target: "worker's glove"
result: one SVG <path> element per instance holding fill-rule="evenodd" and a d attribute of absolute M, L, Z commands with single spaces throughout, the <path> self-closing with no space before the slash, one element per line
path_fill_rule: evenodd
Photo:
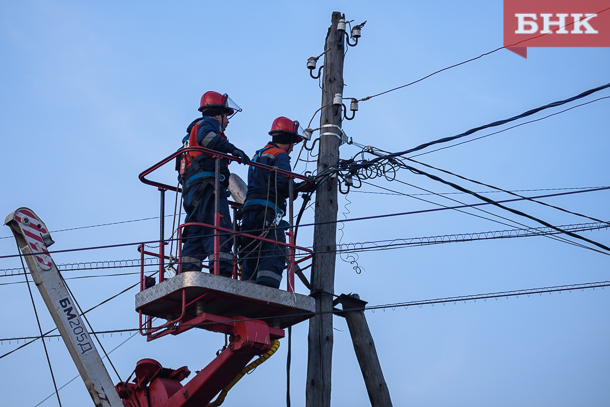
<path fill-rule="evenodd" d="M 295 189 L 299 192 L 310 192 L 314 190 L 314 184 L 312 179 L 309 186 L 307 186 L 308 182 L 309 181 L 304 181 L 296 182 L 294 186 L 295 186 Z"/>
<path fill-rule="evenodd" d="M 284 220 L 281 220 L 278 224 L 278 229 L 280 229 L 282 231 L 287 231 L 290 227 L 290 223 Z"/>
<path fill-rule="evenodd" d="M 232 152 L 230 153 L 234 156 L 240 159 L 243 164 L 249 165 L 251 161 L 245 152 L 237 148 L 234 148 Z"/>

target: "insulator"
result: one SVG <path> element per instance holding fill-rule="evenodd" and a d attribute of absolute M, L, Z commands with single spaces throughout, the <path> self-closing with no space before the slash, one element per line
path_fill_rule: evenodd
<path fill-rule="evenodd" d="M 352 28 L 351 35 L 352 38 L 356 38 L 356 39 L 361 37 L 361 27 L 358 25 L 357 25 Z"/>
<path fill-rule="evenodd" d="M 310 128 L 308 128 L 304 130 L 303 138 L 304 137 L 307 141 L 311 140 L 313 132 L 314 131 Z"/>
<path fill-rule="evenodd" d="M 307 62 L 307 68 L 311 70 L 317 69 L 316 68 L 317 59 L 314 57 L 310 57 Z"/>
<path fill-rule="evenodd" d="M 345 19 L 341 18 L 338 23 L 337 27 L 337 31 L 344 32 L 345 32 L 346 26 Z"/>
<path fill-rule="evenodd" d="M 338 105 L 338 106 L 342 105 L 342 95 L 340 93 L 336 93 L 333 100 L 333 105 Z"/>
<path fill-rule="evenodd" d="M 350 105 L 350 111 L 358 111 L 358 100 L 356 99 L 352 99 Z"/>

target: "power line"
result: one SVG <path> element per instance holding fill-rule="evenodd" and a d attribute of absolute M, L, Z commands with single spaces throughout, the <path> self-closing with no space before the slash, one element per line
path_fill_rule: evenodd
<path fill-rule="evenodd" d="M 367 306 L 363 308 L 354 308 L 349 311 L 372 311 L 380 309 L 418 307 L 429 305 L 464 302 L 491 299 L 508 298 L 512 297 L 529 296 L 537 294 L 549 294 L 561 292 L 571 292 L 577 290 L 583 291 L 592 289 L 610 287 L 610 281 L 603 281 L 587 283 L 553 286 L 538 288 L 486 293 L 470 295 L 429 299 L 425 300 L 411 301 Z M 184 324 L 181 326 L 189 326 L 198 327 L 225 322 L 235 322 L 255 320 L 264 320 L 282 318 L 276 315 L 256 318 L 228 319 L 225 321 L 214 321 L 195 324 Z M 105 330 L 94 332 L 101 335 L 118 333 L 137 332 L 141 328 L 126 328 L 124 329 Z M 0 343 L 25 340 L 37 340 L 41 337 L 29 336 L 22 337 L 0 338 Z M 62 336 L 58 334 L 44 335 L 49 338 Z M 291 314 L 291 317 L 305 315 L 312 315 L 311 313 L 304 314 Z M 313 315 L 324 314 L 329 312 L 314 312 Z M 154 327 L 151 329 L 157 329 L 162 327 Z M 346 311 L 339 311 L 340 314 Z M 339 310 L 334 310 L 333 314 Z"/>
<path fill-rule="evenodd" d="M 474 141 L 507 131 L 508 130 L 545 119 L 568 111 L 573 109 L 605 99 L 609 99 L 610 96 L 606 96 L 565 109 L 543 117 L 525 122 L 482 136 L 476 138 L 433 150 L 409 157 L 412 158 L 438 151 Z M 158 216 L 122 221 L 112 222 L 100 224 L 69 228 L 52 231 L 49 233 L 57 233 L 67 231 L 79 230 L 93 228 L 123 224 L 144 221 L 157 219 L 161 218 Z M 0 240 L 10 238 L 13 236 L 2 236 Z M 353 192 L 368 193 L 372 192 L 357 191 Z M 169 214 L 164 217 L 170 217 L 175 215 Z M 520 190 L 523 191 L 531 191 L 529 190 Z M 358 145 L 358 142 L 353 144 Z"/>
<path fill-rule="evenodd" d="M 600 282 L 555 286 L 531 289 L 518 290 L 490 293 L 463 296 L 432 299 L 420 301 L 412 301 L 399 303 L 387 304 L 372 306 L 368 306 L 363 309 L 366 311 L 380 309 L 397 308 L 430 305 L 452 303 L 481 300 L 492 299 L 506 298 L 524 296 L 530 296 L 536 294 L 542 295 L 548 293 L 550 294 L 560 292 L 570 292 L 574 290 L 581 290 L 610 287 L 610 281 L 604 281 Z"/>
<path fill-rule="evenodd" d="M 412 211 L 394 213 L 377 215 L 346 219 L 341 219 L 331 222 L 317 222 L 300 225 L 300 227 L 313 226 L 317 224 L 351 222 L 355 221 L 379 219 L 381 218 L 401 216 L 434 212 L 445 210 L 452 210 L 487 205 L 491 203 L 485 202 L 472 204 L 438 208 L 434 208 Z M 96 250 L 110 248 L 132 246 L 143 244 L 155 244 L 159 242 L 158 240 L 150 240 L 152 241 L 123 243 L 108 245 L 85 247 L 51 251 L 47 252 L 51 254 L 78 251 Z M 560 196 L 606 190 L 610 189 L 610 186 L 596 188 L 543 195 L 528 197 L 528 199 L 536 199 Z M 518 198 L 505 200 L 495 201 L 497 203 L 504 203 L 521 201 L 524 199 Z M 0 256 L 0 259 L 13 258 L 20 257 L 18 254 Z M 175 239 L 166 239 L 165 242 L 174 241 L 179 241 L 176 237 Z"/>
<path fill-rule="evenodd" d="M 472 241 L 528 237 L 547 236 L 561 233 L 551 228 L 544 227 L 534 228 L 528 227 L 503 230 L 476 232 L 467 232 L 423 237 L 403 238 L 361 242 L 340 243 L 336 245 L 336 252 L 345 253 L 352 253 L 408 247 Z M 569 230 L 573 232 L 589 231 L 603 229 L 607 229 L 610 225 L 608 222 L 600 222 L 596 223 L 583 223 L 563 225 L 557 226 L 563 230 Z M 65 280 L 111 277 L 141 274 L 138 272 L 131 272 L 129 273 L 119 273 L 99 275 L 90 275 L 65 278 Z M 18 284 L 24 284 L 24 281 L 7 283 L 0 283 L 0 286 Z M 295 254 L 295 258 L 304 257 L 304 255 Z M 148 266 L 158 266 L 158 263 L 145 265 Z M 586 247 L 573 242 L 569 242 L 581 247 Z M 139 265 L 129 266 L 132 267 L 139 267 Z"/>
<path fill-rule="evenodd" d="M 138 275 L 141 273 L 139 272 L 131 272 L 129 273 L 116 273 L 112 274 L 96 275 L 80 276 L 68 278 L 65 278 L 65 280 L 71 280 L 82 279 L 93 278 L 114 277 L 124 276 L 131 275 Z M 18 284 L 22 284 L 27 283 L 24 281 L 16 281 L 18 282 L 0 283 L 0 286 L 5 286 Z"/>
<path fill-rule="evenodd" d="M 525 228 L 478 232 L 466 232 L 451 234 L 433 236 L 406 238 L 400 238 L 385 240 L 336 244 L 336 252 L 344 252 L 355 253 L 359 251 L 384 250 L 390 247 L 416 246 L 482 240 L 505 238 L 530 237 L 537 236 L 547 236 L 561 233 L 551 228 L 543 227 L 536 228 L 525 226 Z M 606 229 L 610 226 L 608 222 L 601 221 L 597 223 L 583 223 L 563 225 L 557 226 L 563 230 L 569 230 L 573 232 L 588 231 L 602 229 Z M 79 279 L 123 276 L 141 274 L 138 272 L 133 272 L 129 273 L 116 273 L 110 274 L 81 276 L 66 278 L 66 280 Z M 145 267 L 160 265 L 155 258 L 145 258 L 145 262 L 154 261 L 146 264 Z M 18 284 L 24 284 L 23 280 L 18 282 L 2 283 L 0 286 Z M 394 242 L 399 241 L 399 243 L 387 245 L 380 245 L 378 244 L 390 242 Z M 295 258 L 305 257 L 307 255 L 296 253 Z M 579 247 L 589 248 L 576 243 L 567 241 L 570 243 Z M 83 268 L 70 270 L 91 270 L 96 268 Z M 126 267 L 141 267 L 137 263 L 132 266 L 123 266 Z M 312 249 L 308 245 L 305 249 Z M 363 245 L 375 245 L 368 247 Z M 596 251 L 596 249 L 588 248 Z M 507 225 L 501 222 L 497 222 L 503 224 Z"/>
<path fill-rule="evenodd" d="M 400 238 L 372 241 L 345 243 L 337 245 L 337 252 L 352 253 L 383 250 L 419 246 L 476 241 L 527 237 L 546 236 L 560 233 L 554 229 L 546 227 L 541 227 L 537 228 L 517 229 L 450 234 L 422 237 L 404 238 Z M 564 225 L 558 226 L 563 230 L 569 230 L 575 232 L 579 232 L 606 229 L 610 226 L 605 222 L 600 223 L 587 223 Z"/>
<path fill-rule="evenodd" d="M 98 250 L 102 249 L 122 247 L 139 245 L 144 244 L 149 244 L 158 243 L 160 240 L 151 240 L 151 241 L 123 243 L 105 245 L 84 247 L 51 251 L 48 251 L 48 254 L 52 254 L 72 252 L 79 251 Z M 9 258 L 14 258 L 20 256 L 17 254 L 15 255 L 6 255 L 0 256 L 0 259 Z M 178 240 L 176 239 L 168 239 L 165 241 Z"/>
<path fill-rule="evenodd" d="M 154 216 L 156 217 L 152 217 L 130 220 L 113 222 L 100 224 L 77 227 L 62 229 L 51 231 L 48 233 L 57 233 L 61 232 L 78 230 L 108 226 L 123 224 L 144 221 L 151 220 L 161 218 L 158 216 Z M 3 239 L 12 238 L 14 236 L 5 236 L 0 238 Z M 174 215 L 165 215 L 165 217 L 170 217 Z"/>
<path fill-rule="evenodd" d="M 131 335 L 124 341 L 108 352 L 108 355 L 112 353 L 123 345 L 128 341 L 136 336 L 137 332 L 136 332 Z M 81 376 L 77 375 L 73 377 L 73 378 L 57 389 L 57 392 L 61 390 L 78 378 Z M 47 400 L 52 397 L 55 393 L 52 393 L 33 407 L 37 407 L 41 405 Z M 106 358 L 106 354 L 102 358 L 102 359 Z"/>
<path fill-rule="evenodd" d="M 521 44 L 556 32 L 557 31 L 574 24 L 574 22 L 571 22 L 548 33 L 542 34 L 508 45 L 497 48 L 482 54 L 478 56 L 435 71 L 421 78 L 403 85 L 366 97 L 360 99 L 357 101 L 366 101 L 379 96 L 404 88 L 413 85 L 439 73 L 465 64 L 476 60 L 505 48 L 509 49 Z M 598 15 L 609 10 L 610 8 L 606 8 L 596 13 Z"/>
<path fill-rule="evenodd" d="M 554 205 L 549 204 L 514 193 L 495 186 L 484 183 L 464 177 L 449 171 L 443 170 L 427 164 L 408 158 L 404 158 L 405 159 L 425 166 L 457 177 L 464 180 L 490 188 L 493 188 L 499 191 L 510 194 L 519 198 L 525 198 L 530 201 L 574 215 L 582 217 L 596 222 L 607 223 L 599 219 L 568 210 Z M 555 236 L 545 235 L 554 240 L 592 250 L 590 247 L 573 242 L 561 236 Z M 477 208 L 473 208 L 484 212 L 524 227 L 530 227 L 524 224 Z M 479 217 L 498 223 L 505 224 L 505 223 L 467 212 L 459 210 L 459 211 L 470 215 Z M 416 188 L 423 189 L 418 187 L 396 179 L 393 180 Z M 442 196 L 456 202 L 462 203 L 462 202 L 446 196 Z M 397 158 L 397 160 L 404 160 L 401 158 Z"/>
<path fill-rule="evenodd" d="M 476 217 L 507 226 L 519 225 L 529 229 L 529 226 L 502 216 L 474 207 L 473 208 L 488 214 L 505 220 L 511 224 L 507 223 L 501 221 L 473 213 L 460 209 L 454 209 L 457 211 L 467 215 Z M 584 245 L 573 242 L 563 237 L 543 235 L 552 239 L 565 243 L 592 250 L 597 251 Z M 442 204 L 416 197 L 412 197 L 420 200 L 437 205 L 444 208 L 448 208 L 448 206 Z M 388 188 L 383 187 L 367 182 L 363 181 L 363 183 L 385 190 L 392 191 Z M 394 181 L 396 181 L 419 189 L 426 190 L 424 189 L 402 181 L 395 179 Z M 441 196 L 456 202 L 466 206 L 463 202 L 445 196 Z M 408 193 L 403 195 L 410 196 Z"/>
<path fill-rule="evenodd" d="M 571 107 L 540 118 L 531 120 L 502 129 L 488 134 L 447 146 L 424 152 L 408 157 L 412 158 L 428 154 L 460 145 L 468 143 L 488 137 L 525 125 L 540 121 L 556 115 L 562 114 L 570 110 L 602 100 L 606 99 L 610 99 L 610 96 L 602 97 L 577 105 Z"/>
<path fill-rule="evenodd" d="M 352 191 L 350 192 L 369 194 L 393 195 L 398 196 L 418 196 L 441 195 L 465 195 L 465 192 L 449 192 L 427 193 L 414 193 L 406 195 L 403 193 L 398 192 L 390 193 L 380 193 L 368 191 Z M 602 188 L 605 186 L 597 186 L 595 187 L 577 187 L 555 188 L 524 189 L 512 190 L 507 190 L 507 192 L 511 192 L 515 193 L 520 192 L 532 192 L 549 191 L 572 190 L 582 190 L 591 189 Z M 491 190 L 487 191 L 476 191 L 477 193 L 482 194 L 489 194 L 500 193 L 503 191 L 495 190 Z"/>
<path fill-rule="evenodd" d="M 456 189 L 470 194 L 486 202 L 517 215 L 522 216 L 539 223 L 545 226 L 553 228 L 559 232 L 567 234 L 567 235 L 590 243 L 606 251 L 610 254 L 610 247 L 600 243 L 581 236 L 569 231 L 565 231 L 560 229 L 545 221 L 531 215 L 529 215 L 521 211 L 508 207 L 490 199 L 451 182 L 445 180 L 439 177 L 414 168 L 409 166 L 407 166 L 410 171 L 418 175 L 423 175 L 431 179 L 452 187 Z"/>
<path fill-rule="evenodd" d="M 90 270 L 94 270 L 122 268 L 130 268 L 141 267 L 141 259 L 108 260 L 93 261 L 85 262 L 67 263 L 56 265 L 58 270 L 64 272 Z M 0 277 L 12 277 L 20 274 L 21 268 L 6 268 L 4 269 L 0 269 L 0 273 L 4 273 L 4 275 L 0 275 Z M 150 257 L 145 257 L 144 262 L 144 267 L 153 266 L 159 266 L 158 260 Z"/>
<path fill-rule="evenodd" d="M 116 294 L 112 296 L 83 312 L 81 315 L 87 314 L 89 312 L 112 300 L 134 288 L 140 284 L 140 282 L 138 282 L 130 286 Z M 17 348 L 2 355 L 0 355 L 0 359 L 1 359 L 29 345 L 34 342 L 38 339 L 40 339 L 44 337 L 48 337 L 51 333 L 57 330 L 57 328 L 53 328 L 40 336 L 24 344 Z"/>
<path fill-rule="evenodd" d="M 411 158 L 405 158 L 408 160 L 416 163 L 445 173 L 473 183 L 491 188 L 493 188 L 497 190 L 520 198 L 524 198 L 532 202 L 558 210 L 567 213 L 581 217 L 598 222 L 604 222 L 599 219 L 575 212 L 553 205 L 530 198 L 525 197 L 516 193 L 505 190 L 501 188 L 497 187 L 478 181 L 462 176 L 446 170 L 440 169 L 436 167 L 417 161 Z"/>
<path fill-rule="evenodd" d="M 575 96 L 559 101 L 553 102 L 543 106 L 529 110 L 525 112 L 515 116 L 470 129 L 457 135 L 446 137 L 425 143 L 413 148 L 399 152 L 393 153 L 380 157 L 375 158 L 369 161 L 353 162 L 353 160 L 340 160 L 340 168 L 349 169 L 351 173 L 355 173 L 360 170 L 373 165 L 383 160 L 388 160 L 392 158 L 415 152 L 436 144 L 444 143 L 461 138 L 487 128 L 499 126 L 534 114 L 543 110 L 559 106 L 590 95 L 596 92 L 606 89 L 610 87 L 610 83 L 585 91 Z"/>
<path fill-rule="evenodd" d="M 358 101 L 366 101 L 371 99 L 394 91 L 413 85 L 433 76 L 444 71 L 457 67 L 476 60 L 488 55 L 492 54 L 504 48 L 505 47 L 499 47 L 495 49 L 479 55 L 479 56 L 472 58 L 438 70 L 418 79 L 403 85 L 375 94 L 358 99 Z"/>
<path fill-rule="evenodd" d="M 466 211 L 461 209 L 454 209 L 457 211 L 469 215 L 507 226 L 519 225 L 524 227 L 529 230 L 531 228 L 527 225 L 510 219 L 476 207 L 473 208 L 488 214 L 510 222 L 511 224 Z M 568 244 L 606 254 L 606 253 L 589 247 L 585 245 L 570 241 L 570 240 L 560 236 L 552 236 L 548 234 L 543 234 L 542 236 Z M 446 208 L 449 208 L 445 205 L 417 197 L 412 197 L 414 198 Z M 365 183 L 382 189 L 391 191 L 390 189 L 363 181 Z M 464 203 L 446 196 L 441 196 L 452 201 L 465 205 Z M 423 189 L 396 179 L 395 181 L 417 188 Z M 592 219 L 598 222 L 607 223 L 596 219 Z"/>
<path fill-rule="evenodd" d="M 377 215 L 339 220 L 335 221 L 338 223 L 343 222 L 347 222 L 378 219 L 383 218 L 400 216 L 427 213 L 448 210 L 458 209 L 479 206 L 489 205 L 491 203 L 484 202 L 472 204 L 449 207 L 434 208 L 411 211 Z M 560 196 L 582 193 L 606 190 L 610 189 L 610 186 L 598 188 L 576 191 L 542 195 L 531 197 L 528 198 L 532 199 L 536 199 Z M 521 201 L 524 199 L 517 198 L 497 201 L 497 203 L 504 203 Z M 300 226 L 302 227 L 315 225 L 317 223 L 308 223 Z"/>

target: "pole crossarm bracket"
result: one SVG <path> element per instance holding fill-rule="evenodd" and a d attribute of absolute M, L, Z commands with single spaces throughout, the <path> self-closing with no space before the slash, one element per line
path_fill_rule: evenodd
<path fill-rule="evenodd" d="M 364 311 L 366 306 L 367 302 L 360 299 L 357 295 L 349 294 L 342 294 L 333 301 L 333 306 L 342 305 L 342 310 L 334 307 L 334 314 L 345 318 L 345 313 L 352 311 Z"/>

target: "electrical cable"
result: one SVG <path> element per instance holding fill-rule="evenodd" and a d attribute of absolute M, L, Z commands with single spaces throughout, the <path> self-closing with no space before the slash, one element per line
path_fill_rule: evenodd
<path fill-rule="evenodd" d="M 143 265 L 146 267 L 159 266 L 159 261 L 151 257 L 146 257 L 144 260 L 144 264 L 141 264 L 141 259 L 106 260 L 98 261 L 81 262 L 71 263 L 65 263 L 57 265 L 56 266 L 59 271 L 66 272 L 93 270 L 112 269 L 141 267 Z M 18 271 L 20 276 L 20 269 L 16 268 L 6 268 L 0 270 L 5 275 L 0 275 L 0 278 L 5 277 L 11 277 L 19 275 L 15 273 Z"/>
<path fill-rule="evenodd" d="M 488 137 L 525 125 L 540 121 L 556 115 L 562 114 L 570 110 L 596 102 L 606 99 L 610 99 L 610 95 L 605 97 L 602 97 L 577 105 L 571 107 L 540 118 L 531 120 L 496 131 L 488 134 L 447 146 L 438 148 L 433 150 L 420 153 L 409 157 L 412 158 L 428 154 L 460 145 L 468 143 Z"/>
<path fill-rule="evenodd" d="M 548 33 L 541 34 L 524 40 L 519 41 L 513 44 L 502 46 L 482 54 L 478 56 L 444 68 L 433 72 L 419 79 L 403 85 L 369 96 L 360 99 L 357 101 L 366 101 L 379 96 L 404 88 L 422 81 L 441 72 L 460 66 L 496 52 L 504 48 L 509 49 L 528 41 L 554 33 L 557 31 L 574 24 L 574 22 L 571 22 Z M 605 12 L 610 9 L 609 7 L 596 13 L 598 15 Z"/>
<path fill-rule="evenodd" d="M 311 124 L 318 112 L 319 112 L 326 107 L 331 106 L 333 102 L 331 101 L 324 105 L 320 107 L 320 108 L 315 111 L 312 117 L 309 122 L 307 127 L 310 128 L 311 126 Z"/>
<path fill-rule="evenodd" d="M 344 259 L 342 253 L 339 253 L 339 258 L 346 263 L 349 263 L 357 274 L 361 274 L 365 269 L 358 264 L 359 256 L 355 253 L 351 253 L 346 255 Z M 346 224 L 342 223 L 337 228 L 341 233 L 337 246 L 340 246 L 343 238 L 345 235 L 344 229 Z M 344 206 L 344 211 L 342 211 L 342 214 L 346 220 L 347 216 L 350 212 L 347 206 L 352 203 L 347 197 L 345 197 L 346 203 Z"/>
<path fill-rule="evenodd" d="M 336 251 L 338 254 L 343 252 L 347 253 L 388 250 L 417 246 L 424 246 L 440 244 L 467 242 L 486 240 L 491 240 L 511 238 L 534 237 L 546 236 L 561 233 L 551 228 L 538 227 L 538 228 L 499 230 L 493 231 L 461 233 L 421 237 L 405 238 L 398 238 L 373 241 L 344 243 L 337 246 Z M 603 223 L 593 223 L 561 225 L 561 229 L 576 232 L 590 231 L 604 229 L 608 229 L 609 225 L 605 222 Z M 602 254 L 607 254 L 597 249 L 582 246 L 572 242 L 575 246 L 584 247 Z"/>
<path fill-rule="evenodd" d="M 446 173 L 471 182 L 491 188 L 495 189 L 498 191 L 507 193 L 520 198 L 524 198 L 533 202 L 546 206 L 571 214 L 579 216 L 598 222 L 604 223 L 604 221 L 564 209 L 560 207 L 541 202 L 534 199 L 527 198 L 521 195 L 487 184 L 483 183 L 467 178 L 461 176 L 448 171 L 437 168 L 408 158 L 404 158 L 417 163 Z M 575 243 L 563 237 L 546 236 L 554 240 L 555 240 L 589 249 L 589 247 Z M 530 227 L 526 225 L 492 213 L 484 210 L 478 209 L 493 216 L 496 216 L 514 223 L 521 226 Z M 418 189 L 420 189 L 428 192 L 432 192 L 397 179 L 394 180 L 398 182 Z M 462 203 L 462 202 L 448 197 L 444 197 L 455 202 Z M 494 221 L 494 220 L 483 217 L 482 218 L 499 223 L 503 224 L 505 223 Z M 459 211 L 475 216 L 478 216 L 467 212 Z"/>
<path fill-rule="evenodd" d="M 110 354 L 112 353 L 127 342 L 128 341 L 137 335 L 137 332 L 135 332 L 131 335 L 124 341 L 108 352 Z M 59 387 L 58 391 L 61 390 L 78 378 L 82 376 L 76 375 L 70 380 L 60 387 Z M 52 393 L 33 407 L 37 407 L 41 405 L 47 400 L 52 397 L 55 393 Z M 103 359 L 107 356 L 103 356 L 102 359 Z"/>
<path fill-rule="evenodd" d="M 536 217 L 527 214 L 521 211 L 507 207 L 498 202 L 492 200 L 458 185 L 440 178 L 440 177 L 430 174 L 412 167 L 408 166 L 408 169 L 412 172 L 418 175 L 423 175 L 431 179 L 452 187 L 456 189 L 470 194 L 485 202 L 506 210 L 517 215 L 522 216 L 563 233 L 567 234 L 567 235 L 587 242 L 607 251 L 610 255 L 610 247 L 578 235 L 569 231 L 564 231 Z"/>
<path fill-rule="evenodd" d="M 291 339 L 292 335 L 292 326 L 289 326 L 287 330 L 288 330 L 288 344 L 286 368 L 286 403 L 287 407 L 290 407 L 291 405 L 290 387 L 291 381 L 290 371 L 291 365 L 291 355 L 292 343 Z"/>
<path fill-rule="evenodd" d="M 159 215 L 154 217 L 151 217 L 132 220 L 122 221 L 93 225 L 78 227 L 62 229 L 48 232 L 51 233 L 56 233 L 68 231 L 78 230 L 108 226 L 129 223 L 144 221 L 156 219 L 159 219 Z M 12 238 L 14 236 L 4 236 L 0 238 L 2 239 Z M 172 215 L 167 215 L 164 217 L 168 217 Z"/>
<path fill-rule="evenodd" d="M 351 173 L 373 165 L 383 160 L 389 160 L 389 159 L 418 151 L 430 146 L 455 140 L 466 136 L 487 128 L 499 126 L 534 114 L 540 111 L 550 108 L 562 105 L 587 96 L 610 87 L 610 83 L 604 85 L 582 92 L 577 95 L 564 100 L 553 102 L 543 106 L 529 110 L 516 116 L 494 122 L 473 128 L 457 135 L 446 137 L 428 142 L 422 144 L 413 148 L 399 152 L 393 153 L 367 161 L 355 163 L 344 160 L 340 160 L 340 166 L 349 168 Z"/>
<path fill-rule="evenodd" d="M 325 224 L 377 219 L 391 217 L 434 212 L 444 210 L 451 210 L 479 206 L 489 205 L 490 203 L 485 202 L 473 204 L 441 208 L 435 208 L 412 211 L 385 214 L 346 219 L 339 219 L 335 221 L 315 222 L 297 226 L 301 227 L 307 227 Z M 98 246 L 49 251 L 49 254 L 79 251 L 94 250 L 117 247 L 132 246 L 142 244 L 142 242 L 134 242 L 130 243 L 124 243 L 112 245 Z M 560 196 L 606 190 L 610 189 L 610 186 L 552 194 L 529 197 L 529 199 L 536 199 Z M 505 200 L 497 201 L 497 203 L 503 203 L 521 201 L 524 199 L 517 198 Z M 0 256 L 0 259 L 20 257 L 18 253 L 14 255 L 6 255 Z M 143 242 L 150 244 L 159 242 L 157 240 Z"/>
<path fill-rule="evenodd" d="M 536 294 L 548 294 L 578 290 L 582 291 L 592 289 L 610 287 L 610 281 L 602 281 L 587 283 L 552 286 L 538 288 L 526 289 L 486 293 L 461 296 L 437 298 L 432 299 L 394 303 L 367 306 L 363 308 L 354 308 L 349 311 L 338 311 L 342 313 L 353 311 L 372 311 L 382 309 L 396 308 L 421 307 L 425 305 L 430 305 L 452 303 L 492 299 L 506 298 L 524 296 L 530 296 Z M 213 321 L 194 324 L 182 324 L 181 326 L 186 327 L 188 326 L 199 327 L 221 323 L 244 322 L 255 320 L 265 320 L 276 319 L 286 317 L 285 315 L 276 315 L 253 318 L 229 319 L 223 321 Z M 292 313 L 291 317 L 318 315 L 337 313 L 333 310 L 331 311 L 317 311 L 313 313 Z M 109 331 L 103 333 L 136 332 L 141 328 L 132 328 Z M 12 340 L 26 340 L 31 337 L 23 337 L 19 338 L 0 338 L 0 342 Z M 158 329 L 162 327 L 154 327 L 151 329 Z M 328 294 L 335 296 L 335 294 L 329 293 Z M 99 334 L 103 332 L 96 332 Z"/>
<path fill-rule="evenodd" d="M 134 288 L 140 284 L 140 282 L 137 282 L 118 293 L 112 296 L 92 307 L 85 311 L 82 315 L 86 314 L 93 310 L 130 290 Z M 58 329 L 54 328 L 37 337 L 15 349 L 0 356 L 0 360 L 1 359 L 29 345 L 37 340 L 51 335 L 48 335 Z"/>
<path fill-rule="evenodd" d="M 97 250 L 102 249 L 132 246 L 143 244 L 147 244 L 158 243 L 160 240 L 151 240 L 153 241 L 137 242 L 123 243 L 106 245 L 85 247 L 68 249 L 49 251 L 47 252 L 50 254 L 65 253 L 79 251 Z M 0 257 L 0 259 L 10 258 L 14 258 L 20 255 L 4 255 Z"/>
<path fill-rule="evenodd" d="M 518 225 L 531 230 L 530 226 L 493 213 L 488 211 L 483 210 L 477 207 L 472 207 L 472 208 L 507 221 L 513 223 L 511 224 L 506 223 L 480 215 L 472 213 L 459 209 L 454 209 L 457 211 L 469 215 L 507 226 L 511 226 Z M 570 241 L 570 240 L 560 236 L 542 235 L 553 240 L 583 248 L 599 252 L 605 255 L 605 253 L 578 243 Z M 419 200 L 436 205 L 446 208 L 450 208 L 444 205 L 418 197 L 411 197 Z M 396 179 L 395 181 L 426 191 L 428 190 Z M 362 182 L 382 189 L 391 191 L 393 190 L 364 181 Z M 465 205 L 463 202 L 446 196 L 440 196 L 444 198 Z"/>
<path fill-rule="evenodd" d="M 530 198 L 525 197 L 519 194 L 497 187 L 478 181 L 459 175 L 449 171 L 437 168 L 428 164 L 423 163 L 410 158 L 405 158 L 408 160 L 435 170 L 440 171 L 445 173 L 473 183 L 495 189 L 502 192 L 507 193 L 514 196 L 525 199 L 529 201 L 561 211 L 567 213 L 581 217 L 598 222 L 605 222 L 596 218 L 575 212 L 553 205 Z"/>
<path fill-rule="evenodd" d="M 320 223 L 338 223 L 355 221 L 379 219 L 382 218 L 407 215 L 420 214 L 445 210 L 454 210 L 464 208 L 476 207 L 478 206 L 489 205 L 489 203 L 483 202 L 485 203 L 480 203 L 457 206 L 436 208 L 427 209 L 412 211 L 377 215 L 355 218 L 339 220 L 332 222 L 317 222 Z M 539 198 L 564 195 L 577 193 L 588 192 L 610 189 L 610 187 L 603 187 L 594 189 L 553 194 L 544 195 L 533 197 L 534 198 Z M 521 201 L 522 199 L 517 198 L 515 199 L 511 199 L 498 201 L 498 203 Z M 318 223 L 312 223 L 310 224 L 300 225 L 302 226 L 312 226 Z M 295 257 L 308 256 L 311 254 L 297 255 Z M 8 258 L 12 256 L 4 256 Z M 604 222 L 604 224 L 609 222 Z"/>
<path fill-rule="evenodd" d="M 353 253 L 380 250 L 385 250 L 389 248 L 400 248 L 410 246 L 418 246 L 471 241 L 510 238 L 526 237 L 547 236 L 560 233 L 553 229 L 544 227 L 533 228 L 529 227 L 505 230 L 501 230 L 480 232 L 465 232 L 454 234 L 421 237 L 405 238 L 397 238 L 393 239 L 361 242 L 339 243 L 334 251 L 338 253 Z M 608 222 L 601 222 L 597 223 L 586 223 L 559 225 L 562 230 L 570 230 L 574 232 L 579 232 L 606 229 L 609 227 Z M 96 276 L 86 276 L 67 278 L 66 279 L 109 277 L 116 276 L 116 274 Z M 568 243 L 604 254 L 604 252 L 574 242 L 568 241 Z M 25 282 L 13 282 L 0 285 L 22 284 Z M 381 243 L 396 242 L 400 243 L 379 245 Z M 309 265 L 301 270 L 305 270 L 312 265 Z M 138 272 L 128 274 L 140 274 Z M 302 257 L 297 254 L 295 257 Z M 261 256 L 264 257 L 273 257 L 271 256 Z"/>
<path fill-rule="evenodd" d="M 81 279 L 94 278 L 115 277 L 131 275 L 138 275 L 141 273 L 139 272 L 131 272 L 129 273 L 119 273 L 113 274 L 97 275 L 79 276 L 75 277 L 65 278 L 65 280 L 72 280 Z M 1 283 L 0 282 L 0 286 L 5 286 L 9 285 L 22 284 L 27 282 L 21 281 L 17 281 L 19 282 Z"/>
<path fill-rule="evenodd" d="M 492 54 L 504 48 L 504 46 L 484 53 L 478 56 L 444 68 L 438 70 L 418 79 L 408 83 L 385 91 L 358 99 L 358 101 L 366 101 L 379 96 L 410 86 L 420 82 L 437 74 L 442 72 L 465 64 L 481 58 L 488 55 Z"/>
<path fill-rule="evenodd" d="M 448 210 L 458 209 L 479 206 L 490 205 L 490 203 L 482 202 L 483 203 L 478 203 L 466 205 L 441 208 L 435 208 L 411 211 L 360 217 L 341 220 L 310 223 L 299 226 L 306 227 L 322 224 L 327 224 L 345 222 L 349 222 L 365 220 L 370 220 L 383 218 L 427 213 Z M 530 197 L 532 199 L 537 199 L 551 197 L 568 195 L 589 192 L 601 191 L 610 189 L 610 185 L 606 187 L 603 187 L 578 191 L 573 191 L 553 194 L 549 194 Z M 502 203 L 522 201 L 519 197 L 514 199 L 510 199 L 497 201 L 497 203 Z"/>
<path fill-rule="evenodd" d="M 360 311 L 365 311 L 381 309 L 416 306 L 421 307 L 425 305 L 430 305 L 452 303 L 481 300 L 505 298 L 524 296 L 528 296 L 536 294 L 542 295 L 548 293 L 550 294 L 558 292 L 570 292 L 573 290 L 581 290 L 610 287 L 610 281 L 603 281 L 601 282 L 555 286 L 532 289 L 518 290 L 490 293 L 463 296 L 432 299 L 421 301 L 414 301 L 390 304 L 385 304 L 373 306 L 368 306 L 363 309 L 355 310 Z"/>
<path fill-rule="evenodd" d="M 509 192 L 532 192 L 549 191 L 572 190 L 583 190 L 606 187 L 604 186 L 596 186 L 594 187 L 580 187 L 558 188 L 548 188 L 528 189 L 506 190 Z M 408 194 L 408 197 L 415 196 L 444 195 L 466 195 L 462 192 L 434 192 L 432 193 L 416 193 Z M 392 193 L 379 193 L 368 191 L 351 191 L 355 193 L 374 194 L 386 195 L 401 196 L 405 196 L 405 194 L 397 191 Z M 502 192 L 497 190 L 491 191 L 474 191 L 480 194 L 496 194 Z M 2 270 L 0 268 L 0 273 Z"/>

